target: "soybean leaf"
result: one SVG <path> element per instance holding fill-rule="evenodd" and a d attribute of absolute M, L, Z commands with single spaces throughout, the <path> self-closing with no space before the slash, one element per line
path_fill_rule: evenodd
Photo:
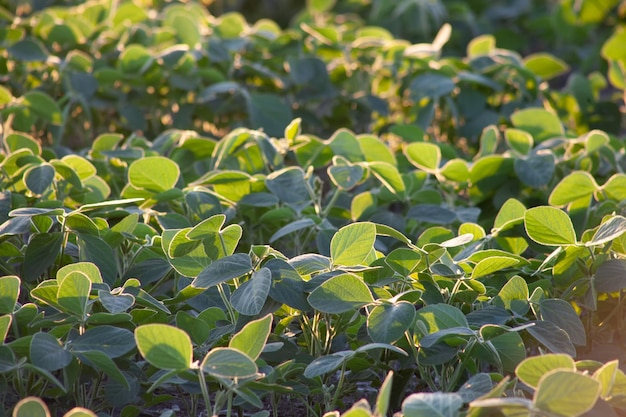
<path fill-rule="evenodd" d="M 319 311 L 333 314 L 337 314 L 357 309 L 373 301 L 372 295 L 366 284 L 358 277 L 349 273 L 345 273 L 333 277 L 323 283 L 319 286 L 309 295 L 308 300 L 312 307 Z"/>
<path fill-rule="evenodd" d="M 373 175 L 390 191 L 396 195 L 401 199 L 405 199 L 405 185 L 399 172 L 398 168 L 386 162 L 373 161 L 366 164 L 370 169 Z"/>
<path fill-rule="evenodd" d="M 354 355 L 355 351 L 343 351 L 319 357 L 312 361 L 305 369 L 303 375 L 308 378 L 312 378 L 332 372 L 339 368 L 342 364 Z"/>
<path fill-rule="evenodd" d="M 292 222 L 282 227 L 275 232 L 269 239 L 270 244 L 283 237 L 295 232 L 309 228 L 316 225 L 315 221 L 310 218 L 304 218 Z"/>
<path fill-rule="evenodd" d="M 548 321 L 531 321 L 534 325 L 526 329 L 527 332 L 552 352 L 555 353 L 565 353 L 571 356 L 576 356 L 576 350 L 569 337 L 566 331 L 560 328 L 554 324 Z"/>
<path fill-rule="evenodd" d="M 272 281 L 271 271 L 263 266 L 260 270 L 253 272 L 251 277 L 232 293 L 230 301 L 232 305 L 239 313 L 250 316 L 254 316 L 260 313 L 269 293 Z"/>
<path fill-rule="evenodd" d="M 545 299 L 540 301 L 539 305 L 542 319 L 553 323 L 567 332 L 572 342 L 576 345 L 585 346 L 587 342 L 585 329 L 578 315 L 572 306 L 567 301 L 560 299 Z"/>
<path fill-rule="evenodd" d="M 24 173 L 24 181 L 29 190 L 34 194 L 41 195 L 52 185 L 56 171 L 52 165 L 44 163 L 30 168 Z"/>
<path fill-rule="evenodd" d="M 109 244 L 101 238 L 90 234 L 80 233 L 78 236 L 79 260 L 91 262 L 97 266 L 104 282 L 111 286 L 114 284 L 118 276 L 118 272 L 115 253 Z"/>
<path fill-rule="evenodd" d="M 117 382 L 126 387 L 126 389 L 130 389 L 130 384 L 113 360 L 106 354 L 99 350 L 92 350 L 88 351 L 84 351 L 76 354 L 80 360 L 95 369 L 103 372 Z M 132 339 L 132 333 L 129 332 L 131 336 Z"/>
<path fill-rule="evenodd" d="M 336 232 L 331 241 L 330 245 L 331 257 L 334 265 L 354 266 L 363 264 L 373 247 L 376 237 L 376 227 L 374 223 L 366 222 L 358 222 L 343 227 Z"/>
<path fill-rule="evenodd" d="M 541 206 L 533 208 L 527 210 L 524 217 L 526 231 L 531 239 L 540 244 L 551 246 L 555 246 L 576 245 L 576 236 L 572 222 L 569 216 L 564 212 L 556 208 L 548 206 Z"/>
<path fill-rule="evenodd" d="M 537 387 L 541 378 L 549 372 L 557 369 L 561 369 L 575 371 L 576 367 L 574 360 L 570 356 L 563 354 L 546 354 L 548 355 L 534 356 L 526 359 L 518 365 L 515 371 L 517 377 L 523 382 L 529 386 L 535 388 Z"/>
<path fill-rule="evenodd" d="M 59 285 L 57 296 L 57 302 L 63 309 L 63 311 L 74 315 L 82 319 L 86 318 L 87 308 L 90 293 L 92 285 L 90 280 L 83 272 L 74 271 L 69 273 Z"/>
<path fill-rule="evenodd" d="M 9 314 L 9 315 L 14 313 L 15 308 L 20 292 L 20 285 L 21 283 L 19 277 L 12 275 L 10 276 L 0 277 L 0 315 Z"/>
<path fill-rule="evenodd" d="M 515 127 L 527 131 L 532 135 L 536 142 L 540 142 L 555 137 L 560 137 L 564 135 L 564 130 L 559 118 L 555 114 L 541 108 L 526 108 L 528 109 L 519 110 L 511 115 L 511 121 Z"/>
<path fill-rule="evenodd" d="M 167 191 L 173 188 L 177 182 L 180 174 L 180 170 L 177 164 L 170 159 L 160 156 L 153 156 L 136 160 L 128 167 L 128 181 L 134 187 L 157 193 Z"/>
<path fill-rule="evenodd" d="M 248 323 L 236 334 L 232 338 L 229 343 L 229 347 L 236 349 L 248 355 L 251 359 L 256 360 L 263 350 L 271 330 L 272 319 L 272 315 L 269 314 L 259 319 L 255 320 Z"/>
<path fill-rule="evenodd" d="M 37 234 L 32 237 L 26 249 L 23 267 L 23 278 L 29 282 L 33 282 L 53 264 L 60 252 L 63 241 L 63 234 L 60 232 L 51 232 L 53 233 Z"/>
<path fill-rule="evenodd" d="M 594 246 L 603 244 L 616 239 L 626 232 L 626 219 L 622 216 L 615 216 L 601 224 L 590 241 L 585 243 L 585 246 Z"/>
<path fill-rule="evenodd" d="M 516 258 L 508 257 L 494 256 L 482 260 L 478 262 L 472 271 L 471 278 L 473 279 L 485 276 L 493 273 L 519 264 L 519 262 Z"/>
<path fill-rule="evenodd" d="M 247 378 L 256 375 L 258 371 L 257 367 L 253 360 L 246 354 L 238 350 L 230 348 L 217 348 L 213 349 L 206 355 L 201 364 L 201 369 L 206 373 L 213 376 L 224 378 Z"/>
<path fill-rule="evenodd" d="M 556 168 L 555 159 L 551 152 L 546 154 L 542 154 L 532 155 L 527 158 L 516 159 L 514 163 L 514 170 L 520 180 L 527 185 L 534 188 L 539 188 L 548 184 L 551 180 L 554 174 Z"/>
<path fill-rule="evenodd" d="M 562 206 L 585 197 L 591 197 L 598 187 L 593 177 L 587 171 L 575 171 L 564 178 L 555 186 L 550 195 L 548 201 L 550 205 L 558 206 Z"/>
<path fill-rule="evenodd" d="M 65 350 L 58 339 L 51 334 L 42 332 L 38 332 L 33 335 L 30 344 L 30 360 L 33 365 L 48 371 L 55 371 L 64 368 L 70 364 L 73 356 L 69 351 Z"/>
<path fill-rule="evenodd" d="M 13 417 L 50 417 L 51 415 L 48 408 L 44 402 L 44 401 L 37 397 L 31 397 L 22 398 L 15 406 L 13 413 Z"/>
<path fill-rule="evenodd" d="M 389 408 L 392 391 L 393 371 L 389 371 L 379 390 L 376 401 L 375 406 L 375 410 L 377 415 L 382 417 L 386 415 Z"/>
<path fill-rule="evenodd" d="M 249 255 L 242 253 L 238 253 L 217 260 L 212 263 L 201 272 L 193 281 L 191 285 L 197 288 L 208 288 L 244 275 L 248 273 L 252 270 L 252 262 Z"/>
<path fill-rule="evenodd" d="M 404 153 L 409 161 L 414 165 L 429 173 L 434 173 L 438 171 L 441 161 L 441 148 L 434 143 L 426 142 L 415 142 L 408 145 L 404 148 Z"/>
<path fill-rule="evenodd" d="M 524 60 L 525 67 L 539 77 L 545 80 L 549 80 L 568 71 L 569 67 L 564 61 L 548 53 L 541 52 L 528 55 Z"/>
<path fill-rule="evenodd" d="M 367 333 L 374 342 L 385 343 L 393 343 L 404 335 L 405 331 L 411 327 L 415 318 L 415 306 L 407 301 L 401 301 L 393 304 L 382 304 L 374 307 L 369 314 L 367 320 Z"/>
<path fill-rule="evenodd" d="M 437 392 L 435 393 L 420 393 L 412 394 L 403 401 L 402 406 L 402 415 L 405 417 L 457 417 L 463 404 L 463 398 L 459 395 L 455 393 L 445 393 Z"/>
<path fill-rule="evenodd" d="M 417 311 L 417 319 L 424 323 L 430 334 L 440 330 L 457 327 L 469 327 L 466 317 L 461 310 L 453 306 L 445 304 L 432 304 L 424 307 Z"/>
<path fill-rule="evenodd" d="M 132 332 L 126 329 L 107 325 L 102 325 L 89 329 L 83 334 L 71 341 L 70 348 L 72 352 L 81 352 L 98 351 L 104 353 L 110 358 L 116 358 L 124 355 L 130 351 L 135 347 L 135 340 Z"/>
<path fill-rule="evenodd" d="M 588 376 L 573 371 L 555 370 L 543 376 L 539 383 L 533 401 L 533 405 L 536 409 L 557 415 L 567 417 L 577 417 L 583 414 L 592 408 L 598 399 L 601 387 L 599 382 Z"/>
<path fill-rule="evenodd" d="M 624 288 L 626 288 L 626 260 L 622 259 L 610 259 L 600 265 L 594 275 L 594 279 L 595 289 L 600 292 L 614 292 L 619 291 Z"/>
<path fill-rule="evenodd" d="M 191 368 L 192 354 L 192 344 L 188 335 L 182 330 L 169 325 L 157 323 L 153 323 L 139 326 L 135 330 L 135 338 L 138 350 L 147 361 L 154 366 L 160 369 L 167 370 L 185 370 Z"/>

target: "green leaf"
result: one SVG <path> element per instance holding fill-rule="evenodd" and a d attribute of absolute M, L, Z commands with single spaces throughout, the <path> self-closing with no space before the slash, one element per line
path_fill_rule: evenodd
<path fill-rule="evenodd" d="M 336 0 L 306 0 L 306 7 L 309 12 L 313 14 L 320 13 L 324 13 L 329 11 L 336 5 Z"/>
<path fill-rule="evenodd" d="M 472 271 L 471 278 L 474 279 L 492 274 L 493 273 L 519 264 L 519 262 L 516 258 L 510 257 L 493 256 L 482 260 L 477 263 Z"/>
<path fill-rule="evenodd" d="M 534 356 L 526 359 L 518 365 L 515 371 L 517 377 L 524 383 L 533 388 L 537 388 L 540 380 L 547 373 L 554 370 L 561 369 L 575 371 L 576 367 L 574 360 L 570 356 L 563 354 L 546 354 L 548 355 Z"/>
<path fill-rule="evenodd" d="M 6 315 L 0 315 L 0 345 L 4 344 L 10 327 L 13 321 L 13 316 L 9 314 L 4 314 Z M 2 363 L 2 358 L 0 358 L 0 373 L 4 372 L 3 371 L 1 361 Z"/>
<path fill-rule="evenodd" d="M 462 183 L 468 181 L 470 174 L 467 162 L 464 160 L 459 158 L 455 158 L 450 160 L 444 164 L 441 168 L 439 172 L 447 179 L 451 181 Z"/>
<path fill-rule="evenodd" d="M 233 255 L 222 258 L 215 261 L 203 270 L 194 280 L 191 285 L 197 288 L 208 288 L 241 276 L 247 274 L 253 269 L 251 259 L 249 255 L 242 253 L 238 253 Z"/>
<path fill-rule="evenodd" d="M 379 390 L 376 401 L 375 406 L 375 411 L 377 415 L 381 417 L 386 416 L 389 409 L 391 395 L 393 391 L 392 392 L 393 375 L 394 375 L 393 371 L 389 371 Z"/>
<path fill-rule="evenodd" d="M 531 208 L 527 210 L 524 217 L 526 231 L 531 239 L 540 244 L 550 246 L 555 246 L 576 245 L 576 236 L 572 222 L 569 216 L 561 210 L 553 207 L 545 206 Z"/>
<path fill-rule="evenodd" d="M 104 308 L 109 312 L 113 314 L 121 313 L 126 312 L 129 308 L 133 306 L 135 302 L 135 298 L 129 294 L 122 294 L 112 295 L 109 291 L 105 290 L 98 290 L 98 299 Z"/>
<path fill-rule="evenodd" d="M 51 415 L 45 403 L 40 398 L 31 396 L 24 398 L 17 403 L 13 411 L 12 417 L 50 417 Z"/>
<path fill-rule="evenodd" d="M 361 265 L 366 259 L 373 248 L 376 237 L 376 227 L 374 223 L 368 222 L 358 222 L 343 227 L 336 232 L 331 241 L 330 249 L 332 261 L 334 265 L 339 265 L 352 266 Z"/>
<path fill-rule="evenodd" d="M 496 40 L 494 36 L 490 34 L 484 34 L 486 35 L 481 35 L 474 38 L 468 43 L 467 50 L 467 56 L 472 58 L 483 55 L 488 55 L 495 49 L 496 45 Z"/>
<path fill-rule="evenodd" d="M 613 34 L 603 45 L 601 51 L 602 56 L 606 59 L 611 61 L 621 61 L 626 60 L 626 51 L 624 51 L 623 45 L 626 44 L 626 30 L 621 30 L 618 26 Z"/>
<path fill-rule="evenodd" d="M 610 199 L 620 201 L 626 199 L 626 175 L 619 173 L 610 177 L 609 179 L 601 188 L 602 193 L 606 195 Z"/>
<path fill-rule="evenodd" d="M 260 313 L 267 298 L 272 282 L 272 277 L 269 269 L 263 267 L 260 270 L 253 272 L 251 277 L 234 291 L 231 297 L 230 301 L 232 305 L 239 313 L 250 316 L 254 316 Z"/>
<path fill-rule="evenodd" d="M 559 137 L 564 135 L 564 130 L 559 118 L 555 114 L 541 108 L 526 108 L 528 109 L 519 110 L 511 115 L 511 121 L 516 128 L 524 130 L 530 133 L 537 143 L 555 137 Z"/>
<path fill-rule="evenodd" d="M 304 230 L 312 227 L 316 225 L 315 221 L 309 217 L 301 219 L 291 222 L 277 230 L 269 239 L 270 244 L 283 237 L 301 230 Z"/>
<path fill-rule="evenodd" d="M 532 54 L 525 57 L 524 64 L 529 70 L 539 77 L 545 80 L 549 80 L 566 72 L 569 70 L 568 65 L 562 60 L 548 53 L 541 52 Z"/>
<path fill-rule="evenodd" d="M 291 107 L 287 105 L 283 99 L 278 95 L 267 93 L 249 93 L 247 101 L 247 108 L 250 121 L 250 125 L 254 128 L 259 128 L 265 131 L 269 135 L 273 137 L 281 137 L 285 129 L 293 119 L 293 113 Z"/>
<path fill-rule="evenodd" d="M 138 326 L 135 330 L 135 338 L 138 350 L 147 361 L 157 368 L 164 370 L 185 370 L 191 368 L 192 356 L 192 344 L 190 338 L 184 331 L 169 325 L 157 323 Z"/>
<path fill-rule="evenodd" d="M 373 175 L 390 191 L 401 199 L 405 199 L 405 186 L 397 167 L 385 162 L 368 162 L 367 165 L 370 169 Z"/>
<path fill-rule="evenodd" d="M 515 275 L 503 286 L 498 294 L 498 298 L 494 300 L 496 305 L 500 304 L 505 308 L 516 313 L 520 316 L 524 316 L 529 310 L 529 292 L 527 283 L 522 277 Z"/>
<path fill-rule="evenodd" d="M 138 75 L 146 71 L 148 66 L 153 59 L 151 53 L 144 46 L 137 44 L 132 44 L 127 46 L 126 46 L 119 57 L 118 64 L 118 68 L 125 73 Z"/>
<path fill-rule="evenodd" d="M 341 190 L 349 190 L 358 184 L 363 179 L 364 171 L 360 165 L 333 165 L 328 168 L 328 174 L 333 183 Z"/>
<path fill-rule="evenodd" d="M 571 356 L 576 356 L 576 350 L 569 337 L 566 331 L 560 328 L 554 324 L 548 321 L 531 321 L 534 325 L 526 329 L 527 332 L 553 353 L 565 353 Z"/>
<path fill-rule="evenodd" d="M 307 191 L 307 185 L 305 184 L 304 171 L 299 167 L 288 167 L 272 173 L 266 177 L 265 182 L 266 187 L 283 202 L 290 205 L 298 205 L 309 202 L 311 197 Z"/>
<path fill-rule="evenodd" d="M 236 349 L 244 353 L 254 360 L 258 359 L 266 343 L 268 337 L 271 331 L 272 315 L 269 314 L 259 319 L 254 320 L 248 323 L 236 334 L 232 338 L 229 343 L 229 347 Z"/>
<path fill-rule="evenodd" d="M 542 154 L 532 155 L 527 158 L 519 159 L 515 159 L 514 164 L 514 170 L 519 179 L 525 184 L 534 188 L 539 188 L 548 184 L 551 180 L 554 174 L 556 168 L 555 161 L 555 157 L 550 153 L 546 154 Z"/>
<path fill-rule="evenodd" d="M 20 293 L 20 286 L 21 282 L 18 276 L 12 275 L 10 276 L 0 277 L 0 315 L 8 314 L 10 315 L 14 313 L 16 304 Z"/>
<path fill-rule="evenodd" d="M 410 84 L 410 89 L 413 100 L 418 101 L 424 98 L 429 98 L 436 99 L 449 94 L 453 91 L 456 86 L 454 80 L 448 76 L 441 73 L 429 72 L 418 76 L 413 79 Z"/>
<path fill-rule="evenodd" d="M 73 357 L 71 353 L 63 348 L 58 339 L 51 334 L 42 332 L 39 332 L 34 334 L 31 340 L 29 353 L 30 357 L 30 362 L 35 366 L 48 371 L 55 371 L 64 368 L 69 365 Z"/>
<path fill-rule="evenodd" d="M 434 393 L 420 393 L 412 394 L 405 399 L 402 404 L 402 413 L 403 417 L 458 417 L 461 408 L 463 404 L 463 400 L 461 396 L 455 393 L 445 393 L 438 392 Z"/>
<path fill-rule="evenodd" d="M 91 286 L 91 282 L 85 274 L 74 270 L 73 272 L 69 273 L 59 285 L 57 296 L 57 302 L 64 310 L 64 311 L 77 316 L 82 320 L 86 318 L 87 308 Z"/>
<path fill-rule="evenodd" d="M 401 338 L 404 334 L 413 324 L 415 317 L 415 306 L 407 301 L 401 301 L 393 304 L 382 304 L 374 307 L 370 312 L 367 319 L 367 333 L 374 342 L 385 343 L 392 343 Z"/>
<path fill-rule="evenodd" d="M 92 283 L 103 283 L 103 280 L 100 271 L 96 265 L 90 262 L 76 262 L 64 266 L 57 271 L 56 278 L 59 284 L 72 272 L 80 272 L 86 275 Z"/>
<path fill-rule="evenodd" d="M 582 415 L 593 407 L 597 400 L 601 389 L 600 383 L 589 376 L 570 371 L 560 370 L 554 370 L 543 377 L 539 382 L 533 401 L 533 408 L 557 415 L 567 417 L 577 417 Z"/>
<path fill-rule="evenodd" d="M 599 292 L 617 292 L 626 287 L 626 260 L 622 259 L 610 259 L 601 264 L 596 271 L 594 275 L 594 281 L 595 289 Z"/>
<path fill-rule="evenodd" d="M 248 378 L 256 375 L 258 371 L 257 367 L 253 360 L 246 354 L 238 350 L 230 348 L 214 348 L 204 358 L 201 365 L 201 369 L 206 373 L 210 375 L 222 378 Z"/>
<path fill-rule="evenodd" d="M 334 371 L 340 367 L 346 361 L 356 354 L 354 351 L 343 351 L 319 357 L 308 364 L 303 373 L 306 378 L 314 378 Z"/>
<path fill-rule="evenodd" d="M 29 190 L 36 195 L 41 195 L 52 185 L 56 171 L 52 165 L 45 163 L 31 167 L 24 174 L 24 181 Z"/>
<path fill-rule="evenodd" d="M 404 153 L 409 161 L 418 168 L 430 173 L 434 173 L 438 171 L 441 161 L 441 151 L 440 147 L 433 143 L 427 142 L 415 142 L 408 145 L 404 148 Z"/>
<path fill-rule="evenodd" d="M 98 350 L 92 350 L 90 351 L 84 351 L 76 354 L 80 360 L 96 370 L 101 371 L 123 386 L 130 391 L 130 386 L 128 381 L 113 360 L 106 354 Z M 132 333 L 129 332 L 132 338 Z"/>
<path fill-rule="evenodd" d="M 82 407 L 74 407 L 66 413 L 65 413 L 63 417 L 98 417 L 95 413 L 90 410 L 87 409 Z M 128 384 L 128 382 L 125 383 Z"/>
<path fill-rule="evenodd" d="M 308 302 L 317 310 L 325 313 L 338 314 L 348 311 L 355 310 L 374 301 L 372 295 L 367 285 L 358 277 L 352 274 L 346 273 L 331 278 L 312 291 L 308 298 Z"/>
<path fill-rule="evenodd" d="M 499 230 L 499 231 L 508 229 L 514 225 L 523 221 L 526 210 L 526 208 L 519 200 L 510 197 L 501 207 L 494 221 L 494 228 Z"/>
<path fill-rule="evenodd" d="M 527 132 L 522 130 L 510 128 L 506 129 L 504 133 L 506 142 L 509 147 L 516 152 L 521 155 L 528 155 L 534 146 L 534 142 L 532 136 Z"/>
<path fill-rule="evenodd" d="M 53 264 L 60 252 L 63 241 L 63 234 L 60 232 L 54 232 L 50 233 L 33 235 L 26 249 L 24 260 L 22 277 L 28 282 L 33 282 Z"/>
<path fill-rule="evenodd" d="M 608 399 L 609 398 L 614 385 L 618 369 L 619 364 L 619 360 L 617 359 L 606 363 L 594 372 L 593 377 L 596 380 L 600 383 L 601 387 L 600 397 L 604 399 Z"/>
<path fill-rule="evenodd" d="M 539 305 L 542 319 L 551 322 L 567 332 L 572 342 L 576 345 L 585 346 L 587 342 L 585 329 L 578 315 L 572 306 L 567 301 L 560 299 L 545 299 L 540 301 Z"/>
<path fill-rule="evenodd" d="M 97 170 L 95 166 L 90 162 L 86 159 L 78 155 L 71 154 L 65 156 L 60 160 L 69 166 L 74 170 L 81 180 L 86 180 L 97 174 Z"/>
<path fill-rule="evenodd" d="M 20 132 L 20 133 L 15 132 L 6 136 L 5 141 L 6 146 L 11 153 L 16 151 L 20 149 L 30 149 L 34 155 L 41 155 L 42 149 L 40 142 L 35 139 L 29 135 Z"/>
<path fill-rule="evenodd" d="M 469 325 L 465 316 L 461 310 L 453 306 L 445 304 L 432 304 L 424 307 L 417 311 L 417 319 L 424 323 L 429 333 L 433 333 L 442 330 L 458 327 L 464 327 L 468 329 Z"/>
<path fill-rule="evenodd" d="M 17 42 L 9 47 L 8 51 L 11 57 L 18 60 L 26 62 L 45 62 L 50 54 L 45 47 L 38 39 L 27 38 Z"/>
<path fill-rule="evenodd" d="M 418 267 L 422 257 L 420 253 L 415 250 L 413 250 L 406 248 L 398 248 L 389 253 L 385 259 L 385 263 L 394 271 L 404 277 L 406 277 L 414 272 Z"/>
<path fill-rule="evenodd" d="M 526 347 L 523 340 L 518 332 L 510 331 L 495 337 L 489 341 L 499 355 L 503 370 L 507 372 L 513 372 L 519 363 L 526 358 Z"/>
<path fill-rule="evenodd" d="M 48 94 L 36 90 L 32 90 L 24 94 L 22 99 L 24 104 L 35 114 L 42 119 L 49 123 L 57 126 L 63 124 L 63 117 L 58 103 L 51 98 Z"/>
<path fill-rule="evenodd" d="M 591 197 L 595 191 L 599 188 L 591 174 L 585 171 L 574 171 L 559 182 L 552 191 L 548 201 L 550 205 L 558 206 L 562 206 L 586 197 Z"/>
<path fill-rule="evenodd" d="M 601 245 L 616 239 L 626 232 L 626 219 L 622 216 L 616 215 L 600 225 L 590 242 L 585 242 L 585 246 L 592 246 Z"/>
<path fill-rule="evenodd" d="M 177 164 L 170 159 L 160 156 L 153 156 L 136 160 L 129 166 L 128 173 L 128 181 L 134 187 L 157 193 L 167 191 L 175 187 L 180 175 L 180 170 Z"/>
<path fill-rule="evenodd" d="M 112 248 L 100 237 L 84 233 L 80 233 L 77 240 L 79 251 L 79 260 L 86 261 L 95 264 L 100 272 L 103 281 L 109 285 L 113 286 L 118 276 L 116 256 Z"/>
<path fill-rule="evenodd" d="M 104 353 L 110 358 L 115 358 L 123 356 L 135 347 L 135 339 L 132 332 L 123 328 L 106 325 L 103 325 L 91 328 L 71 341 L 70 346 L 71 351 L 81 353 L 92 351 L 98 351 Z"/>

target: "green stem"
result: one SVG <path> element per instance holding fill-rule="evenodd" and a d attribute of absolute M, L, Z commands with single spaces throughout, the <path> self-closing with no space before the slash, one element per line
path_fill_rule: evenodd
<path fill-rule="evenodd" d="M 205 402 L 205 405 L 207 409 L 208 413 L 209 416 L 213 416 L 213 410 L 211 405 L 208 387 L 205 377 L 203 373 L 202 368 L 198 368 L 198 377 L 200 386 L 202 393 L 203 398 Z"/>
<path fill-rule="evenodd" d="M 326 410 L 326 412 L 333 411 L 336 407 L 337 402 L 339 398 L 339 396 L 342 390 L 345 378 L 345 374 L 347 365 L 347 361 L 344 361 L 341 368 L 340 375 L 335 392 L 332 399 L 331 408 L 330 410 Z"/>

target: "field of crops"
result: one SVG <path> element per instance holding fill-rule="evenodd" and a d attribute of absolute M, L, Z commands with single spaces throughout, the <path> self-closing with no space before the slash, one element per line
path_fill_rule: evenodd
<path fill-rule="evenodd" d="M 626 414 L 626 0 L 549 1 L 353 0 L 263 1 L 237 9 L 236 2 L 142 0 L 32 1 L 7 0 L 0 8 L 0 417 L 171 417 L 175 416 L 318 417 L 612 417 Z M 284 28 L 271 19 L 246 20 L 271 11 L 291 14 Z"/>

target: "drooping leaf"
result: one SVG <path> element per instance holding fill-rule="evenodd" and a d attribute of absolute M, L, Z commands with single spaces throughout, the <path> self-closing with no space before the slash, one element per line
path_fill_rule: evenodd
<path fill-rule="evenodd" d="M 343 363 L 356 353 L 353 351 L 343 351 L 319 357 L 312 361 L 305 369 L 303 375 L 308 378 L 312 378 L 332 372 L 339 368 Z"/>
<path fill-rule="evenodd" d="M 26 281 L 33 282 L 53 264 L 60 252 L 63 241 L 63 234 L 60 232 L 50 232 L 52 233 L 38 234 L 34 235 L 31 239 L 26 250 L 24 259 L 23 272 L 22 276 Z"/>
<path fill-rule="evenodd" d="M 619 291 L 624 288 L 626 288 L 626 260 L 622 259 L 610 259 L 600 265 L 594 275 L 594 281 L 595 287 L 598 292 L 614 292 Z"/>

